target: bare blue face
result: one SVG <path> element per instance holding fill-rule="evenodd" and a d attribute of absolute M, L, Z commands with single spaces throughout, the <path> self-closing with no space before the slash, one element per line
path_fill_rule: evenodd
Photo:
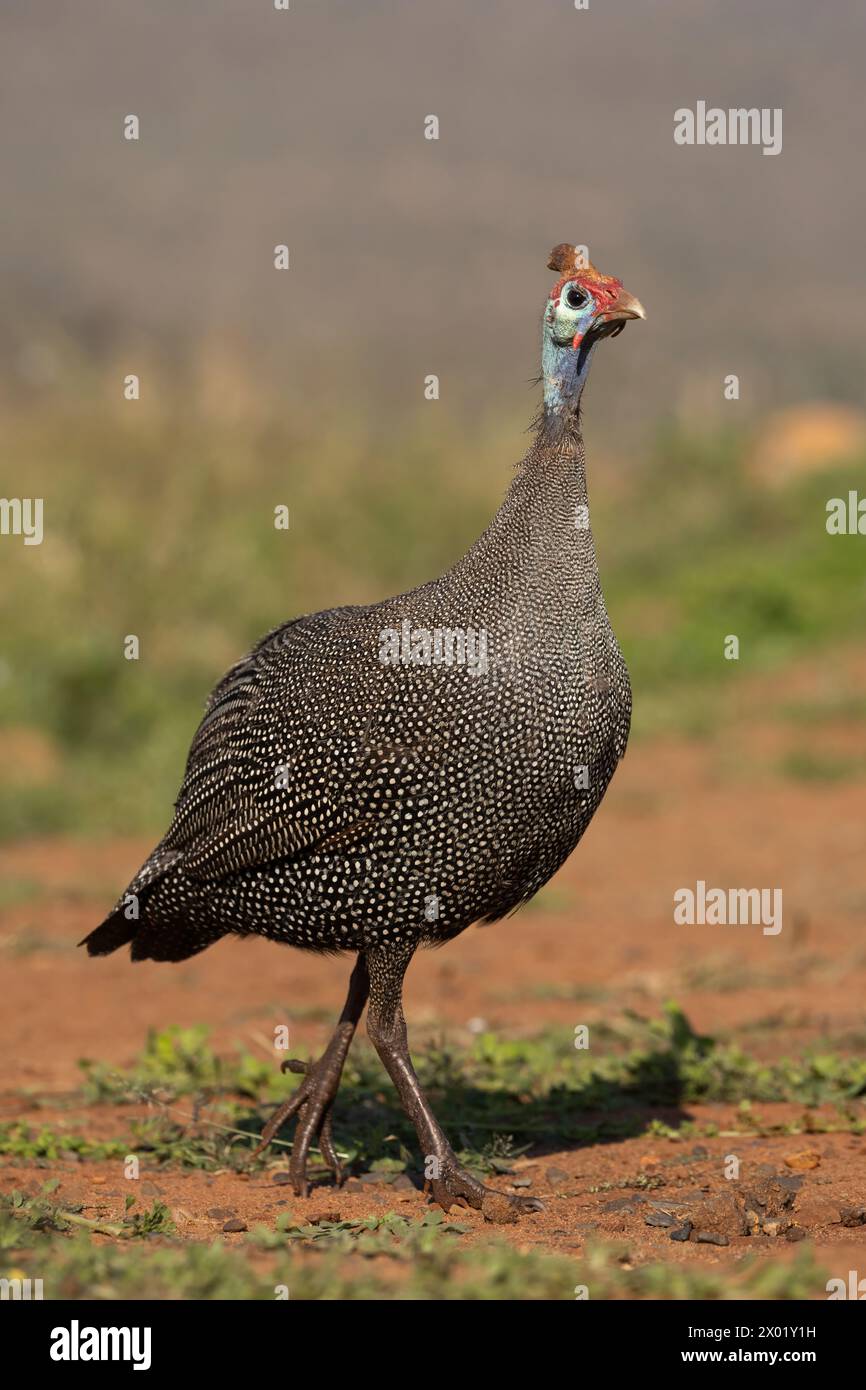
<path fill-rule="evenodd" d="M 600 275 L 592 269 L 586 274 L 576 273 L 557 282 L 548 299 L 543 319 L 542 340 L 542 364 L 545 410 L 557 413 L 576 408 L 585 383 L 594 347 L 603 337 L 614 336 L 621 332 L 627 320 L 646 316 L 639 302 L 625 291 L 619 280 Z"/>
<path fill-rule="evenodd" d="M 598 304 L 586 286 L 582 285 L 575 279 L 559 287 L 560 291 L 558 295 L 549 299 L 545 313 L 545 325 L 549 326 L 550 336 L 553 342 L 559 346 L 574 345 L 576 340 L 578 345 L 590 327 L 598 311 Z"/>

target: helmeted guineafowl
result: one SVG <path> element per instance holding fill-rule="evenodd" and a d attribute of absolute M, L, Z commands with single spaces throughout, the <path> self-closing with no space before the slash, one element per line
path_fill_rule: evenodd
<path fill-rule="evenodd" d="M 495 517 L 464 557 L 441 577 L 383 603 L 332 609 L 286 623 L 265 638 L 216 686 L 194 739 L 171 826 L 107 919 L 85 939 L 90 955 L 106 954 L 130 942 L 132 959 L 182 961 L 227 934 L 256 934 L 309 950 L 357 952 L 347 1000 L 335 1034 L 319 1062 L 287 1064 L 306 1075 L 263 1132 L 262 1147 L 291 1113 L 299 1113 L 289 1170 L 297 1192 L 307 1193 L 306 1158 L 313 1138 L 340 1179 L 330 1117 L 348 1047 L 369 995 L 368 1032 L 416 1129 L 435 1198 L 447 1209 L 457 1198 L 479 1207 L 488 1191 L 459 1165 L 422 1092 L 410 1059 L 402 1005 L 403 977 L 416 948 L 445 942 L 478 920 L 493 922 L 531 898 L 571 853 L 589 823 L 626 748 L 632 707 L 628 673 L 605 611 L 589 517 L 580 417 L 581 396 L 595 344 L 645 312 L 618 280 L 600 274 L 568 243 L 555 247 L 548 264 L 558 277 L 544 308 L 542 342 L 543 403 L 532 442 Z"/>

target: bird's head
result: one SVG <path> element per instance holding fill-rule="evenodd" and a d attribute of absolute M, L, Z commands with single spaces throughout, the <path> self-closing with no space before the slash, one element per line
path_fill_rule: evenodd
<path fill-rule="evenodd" d="M 562 414 L 577 410 L 593 350 L 601 338 L 618 335 L 630 319 L 645 319 L 645 312 L 639 301 L 626 291 L 618 279 L 603 274 L 582 256 L 578 247 L 563 242 L 551 252 L 548 268 L 557 272 L 559 277 L 549 294 L 543 318 L 542 357 L 545 413 Z"/>

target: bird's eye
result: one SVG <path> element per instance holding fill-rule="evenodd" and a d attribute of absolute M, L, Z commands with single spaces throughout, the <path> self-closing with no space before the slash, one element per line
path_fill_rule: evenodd
<path fill-rule="evenodd" d="M 567 305 L 575 310 L 583 307 L 587 304 L 589 297 L 586 292 L 573 285 L 568 288 L 565 297 Z"/>

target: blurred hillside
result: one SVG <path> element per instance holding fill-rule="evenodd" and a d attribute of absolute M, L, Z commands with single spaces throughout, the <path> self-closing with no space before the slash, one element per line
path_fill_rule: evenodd
<path fill-rule="evenodd" d="M 114 392 L 124 373 L 159 360 L 190 399 L 217 379 L 222 356 L 242 360 L 252 378 L 275 388 L 288 411 L 311 395 L 328 411 L 360 392 L 391 409 L 414 408 L 428 372 L 441 375 L 443 402 L 529 409 L 525 384 L 536 372 L 537 323 L 547 284 L 546 251 L 563 237 L 587 243 L 602 269 L 619 275 L 649 308 L 648 331 L 627 336 L 595 375 L 592 429 L 609 436 L 646 425 L 647 414 L 748 412 L 809 396 L 858 401 L 866 368 L 862 332 L 866 286 L 858 273 L 866 200 L 862 170 L 866 17 L 859 0 L 838 0 L 830 9 L 805 0 L 612 1 L 577 12 L 569 0 L 439 0 L 434 6 L 395 0 L 294 0 L 286 14 L 261 1 L 59 0 L 49 6 L 7 0 L 3 7 L 4 263 L 0 328 L 4 390 L 75 394 L 81 358 L 104 369 L 104 390 Z M 768 158 L 757 148 L 683 148 L 673 144 L 673 111 L 700 99 L 723 106 L 783 107 L 784 150 Z M 719 381 L 729 371 L 742 377 L 741 405 L 725 407 Z M 281 276 L 272 267 L 272 248 L 289 244 L 292 268 Z M 122 139 L 122 119 L 132 111 L 142 120 L 137 144 Z M 424 117 L 440 118 L 440 140 L 423 139 Z"/>

